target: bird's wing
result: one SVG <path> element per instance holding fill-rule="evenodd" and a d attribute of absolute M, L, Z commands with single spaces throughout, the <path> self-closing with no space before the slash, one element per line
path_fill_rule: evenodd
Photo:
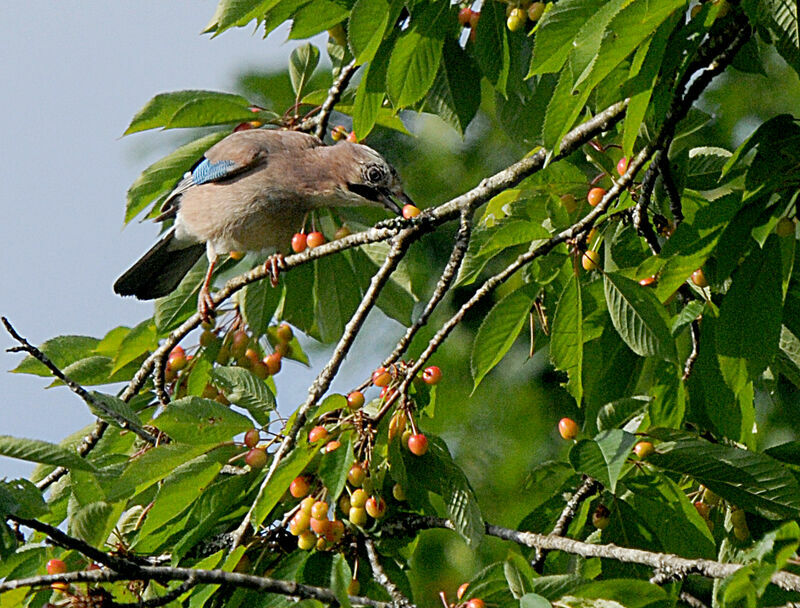
<path fill-rule="evenodd" d="M 271 155 L 282 154 L 316 147 L 324 145 L 320 139 L 312 135 L 295 131 L 258 129 L 233 133 L 210 148 L 205 154 L 183 178 L 166 198 L 156 221 L 162 221 L 176 214 L 180 195 L 191 187 L 213 182 L 219 182 L 237 175 L 254 167 L 267 164 Z"/>

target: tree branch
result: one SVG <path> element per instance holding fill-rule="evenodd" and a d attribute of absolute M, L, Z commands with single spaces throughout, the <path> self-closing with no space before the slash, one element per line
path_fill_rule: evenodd
<path fill-rule="evenodd" d="M 358 67 L 354 60 L 342 68 L 340 73 L 332 85 L 325 100 L 322 105 L 319 113 L 307 121 L 309 124 L 302 124 L 299 130 L 310 130 L 314 127 L 314 135 L 321 139 L 324 137 L 333 108 L 340 98 Z"/>
<path fill-rule="evenodd" d="M 368 558 L 371 568 L 377 582 L 385 589 L 392 599 L 395 607 L 402 608 L 412 608 L 412 604 L 405 596 L 399 588 L 393 583 L 384 570 L 380 563 L 379 558 L 374 543 L 372 539 L 366 538 L 364 543 Z"/>

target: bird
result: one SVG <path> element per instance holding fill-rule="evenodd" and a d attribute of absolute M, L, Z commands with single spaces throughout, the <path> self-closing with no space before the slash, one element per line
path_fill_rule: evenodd
<path fill-rule="evenodd" d="M 321 208 L 355 206 L 382 206 L 396 214 L 402 213 L 399 203 L 414 204 L 404 191 L 398 173 L 377 151 L 363 144 L 346 141 L 327 146 L 319 137 L 297 131 L 274 129 L 257 129 L 234 132 L 209 148 L 166 197 L 156 221 L 173 223 L 153 246 L 114 283 L 116 294 L 147 300 L 162 297 L 172 292 L 205 251 L 210 264 L 198 297 L 198 311 L 207 321 L 213 311 L 210 286 L 213 269 L 220 255 L 233 252 L 268 251 L 274 254 L 268 260 L 272 283 L 276 285 L 283 252 L 310 212 Z"/>

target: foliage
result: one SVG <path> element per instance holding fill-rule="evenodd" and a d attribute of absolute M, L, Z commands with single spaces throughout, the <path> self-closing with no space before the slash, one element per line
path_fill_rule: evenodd
<path fill-rule="evenodd" d="M 175 606 L 283 606 L 300 597 L 305 605 L 356 603 L 355 596 L 431 606 L 443 601 L 475 608 L 474 597 L 494 606 L 666 606 L 690 599 L 715 606 L 771 606 L 797 600 L 800 443 L 791 440 L 768 448 L 771 430 L 795 434 L 800 376 L 800 287 L 796 220 L 800 182 L 800 121 L 787 113 L 768 116 L 740 146 L 713 134 L 716 123 L 697 100 L 716 75 L 768 74 L 767 58 L 781 55 L 787 80 L 800 71 L 797 5 L 782 1 L 559 0 L 519 28 L 509 10 L 535 11 L 531 3 L 488 0 L 475 7 L 436 0 L 220 0 L 206 33 L 256 25 L 267 35 L 289 20 L 293 40 L 329 31 L 328 66 L 320 68 L 321 50 L 308 43 L 292 53 L 287 74 L 244 76 L 240 93 L 181 91 L 157 95 L 134 117 L 126 132 L 193 127 L 193 139 L 143 171 L 128 192 L 125 220 L 157 215 L 162 201 L 203 152 L 233 129 L 326 127 L 325 103 L 335 102 L 335 117 L 392 160 L 417 201 L 447 200 L 416 219 L 383 222 L 371 211 L 324 212 L 313 220 L 330 240 L 341 226 L 364 235 L 292 257 L 277 289 L 258 275 L 225 287 L 231 303 L 185 352 L 176 345 L 201 324 L 196 309 L 203 259 L 174 292 L 156 302 L 153 317 L 96 338 L 60 335 L 35 348 L 13 371 L 49 377 L 59 368 L 99 418 L 96 426 L 58 444 L 0 436 L 0 455 L 40 463 L 32 479 L 0 482 L 0 608 L 84 601 L 89 589 L 71 579 L 71 597 L 40 578 L 12 592 L 14 580 L 43 575 L 49 558 L 61 558 L 73 574 L 98 561 L 109 569 L 88 573 L 119 601 Z M 362 319 L 374 304 L 395 323 L 412 328 L 396 353 L 374 352 L 375 361 L 357 362 L 367 403 L 354 407 L 328 388 L 352 342 L 348 324 L 370 342 Z M 322 369 L 307 398 L 279 393 L 265 358 L 275 351 L 283 360 Z M 327 501 L 325 531 L 299 536 L 301 503 L 292 483 L 307 483 L 316 499 Z M 261 266 L 264 258 L 251 254 L 219 265 L 217 284 Z M 582 430 L 567 452 L 552 441 L 557 418 L 576 418 Z M 387 507 L 367 517 L 350 504 L 361 489 Z M 421 374 L 433 354 L 444 375 L 440 384 L 427 384 Z M 430 136 L 445 124 L 464 139 L 453 147 Z M 428 437 L 424 455 L 408 451 L 408 433 Z M 526 485 L 505 470 L 504 453 L 525 469 Z M 465 548 L 474 553 L 471 573 L 453 570 Z M 120 382 L 130 383 L 117 395 L 81 389 Z M 181 585 L 186 568 L 220 575 Z M 316 342 L 339 344 L 325 369 Z M 715 90 L 723 122 L 735 104 Z M 170 572 L 150 573 L 153 556 L 164 556 Z M 596 207 L 585 198 L 593 186 L 606 192 Z M 558 548 L 544 544 L 553 527 L 563 542 Z M 455 583 L 467 581 L 466 594 L 455 599 Z M 364 482 L 351 470 L 356 462 L 368 473 Z M 258 447 L 241 435 L 257 428 Z M 376 293 L 375 272 L 389 275 Z M 23 538 L 14 524 L 36 530 Z"/>

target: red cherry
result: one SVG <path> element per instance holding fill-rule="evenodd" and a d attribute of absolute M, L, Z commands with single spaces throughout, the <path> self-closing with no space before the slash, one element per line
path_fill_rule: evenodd
<path fill-rule="evenodd" d="M 307 239 L 307 244 L 308 248 L 312 249 L 320 246 L 326 242 L 324 235 L 320 232 L 316 231 L 308 234 Z"/>
<path fill-rule="evenodd" d="M 409 436 L 407 444 L 409 449 L 414 455 L 421 456 L 427 452 L 428 448 L 428 442 L 427 437 L 423 434 L 420 433 Z"/>
<path fill-rule="evenodd" d="M 174 371 L 179 371 L 185 368 L 188 361 L 184 349 L 180 346 L 175 346 L 170 352 L 167 362 L 167 366 Z"/>
<path fill-rule="evenodd" d="M 340 141 L 346 138 L 348 134 L 347 128 L 342 125 L 337 125 L 332 129 L 331 136 L 334 141 Z"/>
<path fill-rule="evenodd" d="M 457 599 L 461 600 L 466 592 L 466 591 L 469 586 L 469 583 L 462 583 L 464 584 L 460 585 L 457 591 L 456 596 L 457 594 Z"/>
<path fill-rule="evenodd" d="M 694 505 L 697 511 L 703 519 L 708 519 L 710 513 L 711 505 L 708 504 L 702 501 L 695 501 Z"/>
<path fill-rule="evenodd" d="M 425 383 L 429 385 L 435 385 L 441 380 L 442 376 L 442 372 L 438 366 L 429 366 L 423 371 L 422 378 Z"/>
<path fill-rule="evenodd" d="M 365 401 L 364 394 L 360 391 L 353 391 L 347 396 L 347 400 L 348 408 L 352 410 L 356 410 L 360 408 L 364 405 Z"/>
<path fill-rule="evenodd" d="M 654 447 L 652 443 L 648 441 L 641 441 L 635 445 L 633 450 L 637 457 L 641 460 L 645 459 L 655 451 Z"/>
<path fill-rule="evenodd" d="M 485 608 L 485 603 L 482 599 L 478 598 L 471 598 L 466 604 L 466 608 Z"/>
<path fill-rule="evenodd" d="M 291 326 L 285 323 L 281 323 L 276 329 L 276 336 L 280 343 L 287 343 L 291 341 L 293 337 L 293 332 Z"/>
<path fill-rule="evenodd" d="M 375 519 L 380 519 L 385 515 L 386 509 L 386 503 L 384 499 L 379 497 L 370 497 L 366 503 L 365 508 L 368 514 Z"/>
<path fill-rule="evenodd" d="M 412 204 L 406 204 L 402 209 L 402 214 L 405 219 L 410 219 L 420 215 L 421 211 L 419 208 Z"/>
<path fill-rule="evenodd" d="M 333 520 L 329 522 L 329 527 L 325 537 L 326 540 L 331 543 L 335 543 L 341 540 L 344 534 L 344 523 L 340 520 Z"/>
<path fill-rule="evenodd" d="M 606 190 L 602 188 L 598 187 L 594 187 L 588 192 L 587 199 L 590 205 L 594 207 L 598 205 L 606 194 Z"/>
<path fill-rule="evenodd" d="M 309 494 L 310 488 L 309 480 L 304 476 L 298 476 L 291 482 L 290 486 L 289 491 L 292 496 L 296 498 L 302 498 Z"/>
<path fill-rule="evenodd" d="M 324 426 L 314 426 L 309 433 L 308 439 L 310 443 L 315 443 L 319 441 L 323 440 L 327 438 L 329 434 L 327 430 Z"/>
<path fill-rule="evenodd" d="M 263 468 L 267 462 L 267 454 L 262 448 L 253 448 L 245 455 L 245 461 L 251 468 L 256 469 Z"/>
<path fill-rule="evenodd" d="M 691 279 L 694 284 L 699 287 L 702 288 L 708 287 L 708 282 L 702 270 L 703 269 L 698 269 L 691 275 Z"/>
<path fill-rule="evenodd" d="M 66 573 L 67 571 L 67 566 L 65 562 L 59 559 L 52 559 L 47 562 L 46 569 L 48 573 L 52 575 Z"/>
<path fill-rule="evenodd" d="M 254 428 L 252 428 L 245 433 L 244 440 L 244 444 L 249 448 L 254 448 L 258 443 L 260 439 L 260 434 L 258 430 Z"/>
<path fill-rule="evenodd" d="M 279 352 L 274 352 L 263 359 L 263 363 L 268 369 L 270 375 L 274 375 L 278 373 L 281 369 L 281 363 L 282 357 Z"/>
<path fill-rule="evenodd" d="M 471 18 L 473 12 L 470 7 L 465 7 L 459 10 L 458 17 L 459 24 L 463 27 L 469 27 Z"/>
<path fill-rule="evenodd" d="M 388 386 L 391 381 L 391 374 L 383 367 L 379 367 L 373 372 L 372 377 L 372 382 L 375 386 L 382 387 Z"/>
<path fill-rule="evenodd" d="M 558 429 L 561 436 L 566 440 L 571 440 L 578 436 L 579 428 L 577 424 L 574 420 L 565 417 L 560 420 L 558 424 Z"/>
<path fill-rule="evenodd" d="M 347 479 L 350 484 L 355 487 L 361 487 L 363 484 L 367 476 L 367 474 L 363 467 L 359 464 L 354 464 L 349 471 Z"/>
<path fill-rule="evenodd" d="M 295 253 L 299 253 L 305 250 L 307 246 L 307 237 L 305 233 L 297 233 L 292 237 L 291 244 L 292 249 Z"/>
<path fill-rule="evenodd" d="M 311 514 L 312 518 L 320 520 L 327 518 L 329 507 L 328 503 L 324 501 L 316 501 L 312 506 L 311 510 Z"/>
<path fill-rule="evenodd" d="M 341 442 L 337 440 L 333 440 L 329 442 L 328 442 L 325 447 L 324 449 L 325 453 L 329 453 L 334 451 L 338 449 L 341 445 Z"/>
<path fill-rule="evenodd" d="M 642 279 L 639 281 L 639 285 L 645 287 L 650 286 L 656 283 L 656 278 L 653 274 L 653 276 L 646 277 Z"/>
<path fill-rule="evenodd" d="M 326 518 L 322 519 L 312 518 L 310 521 L 310 526 L 313 531 L 319 536 L 325 536 L 329 529 L 330 523 L 326 514 Z"/>
<path fill-rule="evenodd" d="M 626 173 L 628 165 L 628 161 L 626 157 L 623 156 L 618 162 L 616 166 L 616 169 L 619 175 L 622 176 Z"/>
<path fill-rule="evenodd" d="M 358 143 L 358 139 L 354 131 L 352 131 L 347 135 L 346 140 L 351 143 Z"/>
<path fill-rule="evenodd" d="M 474 31 L 477 26 L 480 16 L 480 12 L 478 11 L 472 11 L 469 21 L 470 26 Z"/>

